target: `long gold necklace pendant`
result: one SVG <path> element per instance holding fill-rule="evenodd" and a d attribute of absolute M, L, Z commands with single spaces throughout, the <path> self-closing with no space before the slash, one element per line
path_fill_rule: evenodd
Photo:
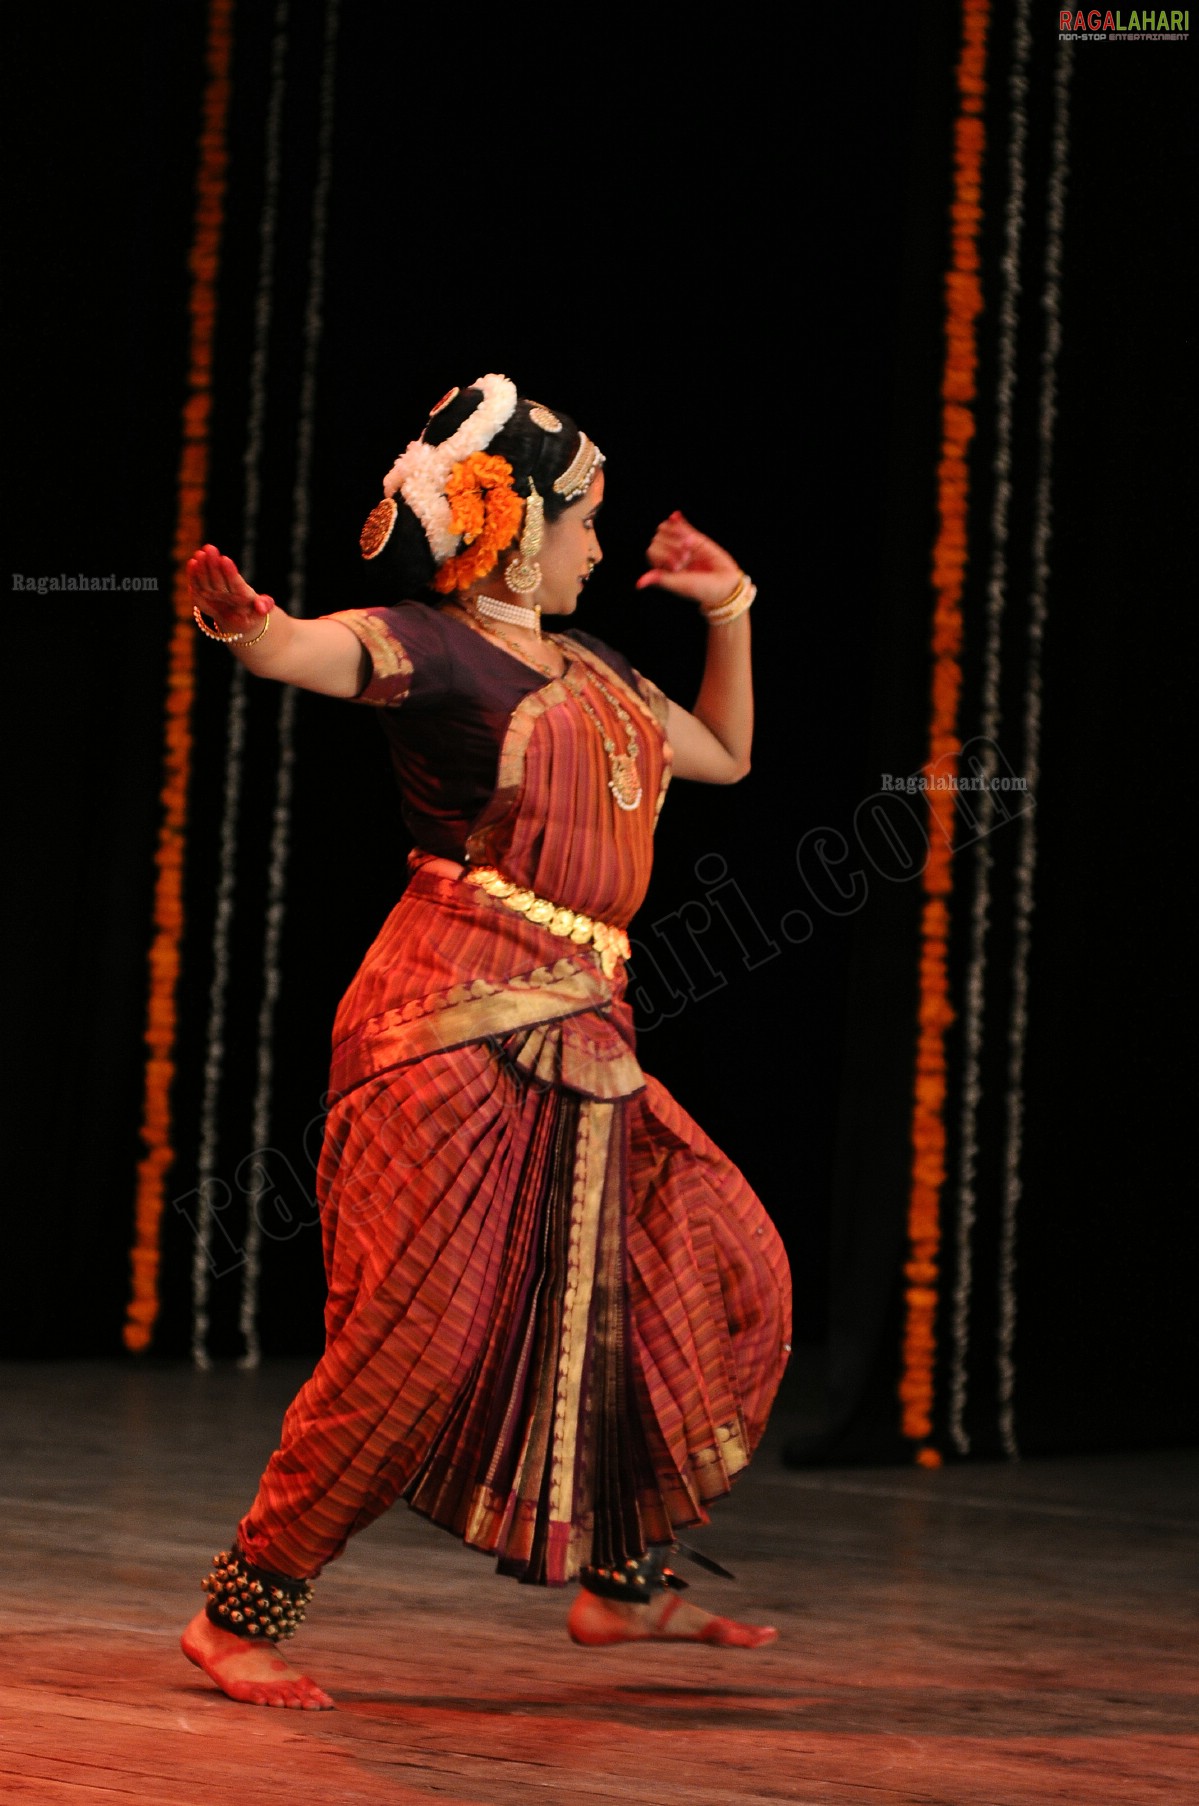
<path fill-rule="evenodd" d="M 642 800 L 643 790 L 637 770 L 635 755 L 619 754 L 613 751 L 608 756 L 611 775 L 609 788 L 618 807 L 627 812 L 635 810 Z"/>

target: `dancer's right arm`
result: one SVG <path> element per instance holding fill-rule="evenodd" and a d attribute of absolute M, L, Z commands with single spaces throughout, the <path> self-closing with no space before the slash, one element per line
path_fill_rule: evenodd
<path fill-rule="evenodd" d="M 241 576 L 234 561 L 209 544 L 197 551 L 187 563 L 191 599 L 222 633 L 244 632 L 251 641 L 269 618 L 269 630 L 251 646 L 234 641 L 227 649 L 252 673 L 334 697 L 353 698 L 360 693 L 369 675 L 369 658 L 352 630 L 336 620 L 294 618 L 275 606 L 271 597 L 254 591 Z"/>

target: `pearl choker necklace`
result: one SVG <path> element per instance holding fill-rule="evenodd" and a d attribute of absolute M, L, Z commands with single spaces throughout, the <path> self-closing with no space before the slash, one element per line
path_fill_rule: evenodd
<path fill-rule="evenodd" d="M 513 626 L 532 630 L 537 636 L 541 637 L 540 608 L 536 603 L 531 607 L 517 605 L 484 595 L 479 595 L 473 599 L 474 610 L 480 615 L 492 618 Z"/>

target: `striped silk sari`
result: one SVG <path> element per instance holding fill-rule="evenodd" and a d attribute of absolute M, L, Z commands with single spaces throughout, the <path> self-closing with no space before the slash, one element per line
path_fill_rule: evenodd
<path fill-rule="evenodd" d="M 622 962 L 609 977 L 594 950 L 563 939 L 415 853 L 411 879 L 342 1001 L 335 1024 L 330 1107 L 318 1178 L 329 1289 L 324 1356 L 294 1402 L 237 1540 L 251 1562 L 311 1579 L 354 1534 L 400 1498 L 525 1581 L 564 1584 L 586 1563 L 610 1567 L 700 1521 L 747 1463 L 765 1425 L 789 1349 L 789 1282 L 783 1246 L 747 1181 L 638 1062 Z M 383 704 L 402 791 L 425 846 L 464 812 L 459 857 L 612 926 L 627 926 L 648 884 L 654 825 L 670 772 L 661 693 L 598 642 L 564 635 L 568 671 L 550 684 L 460 623 L 415 606 L 341 614 L 369 652 L 373 672 L 361 700 Z M 632 727 L 644 796 L 638 809 L 615 807 L 604 739 L 624 751 Z M 478 810 L 478 773 L 457 770 L 446 748 L 479 748 L 478 722 L 494 722 L 488 797 Z M 428 771 L 438 763 L 442 787 L 433 809 Z"/>

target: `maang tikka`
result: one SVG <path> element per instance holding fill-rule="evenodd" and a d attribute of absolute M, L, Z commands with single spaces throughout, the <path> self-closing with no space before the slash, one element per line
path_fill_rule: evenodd
<path fill-rule="evenodd" d="M 504 584 L 513 593 L 526 594 L 536 589 L 541 583 L 541 569 L 536 557 L 543 545 L 544 529 L 544 507 L 542 498 L 531 481 L 517 555 L 510 560 L 504 570 Z"/>

